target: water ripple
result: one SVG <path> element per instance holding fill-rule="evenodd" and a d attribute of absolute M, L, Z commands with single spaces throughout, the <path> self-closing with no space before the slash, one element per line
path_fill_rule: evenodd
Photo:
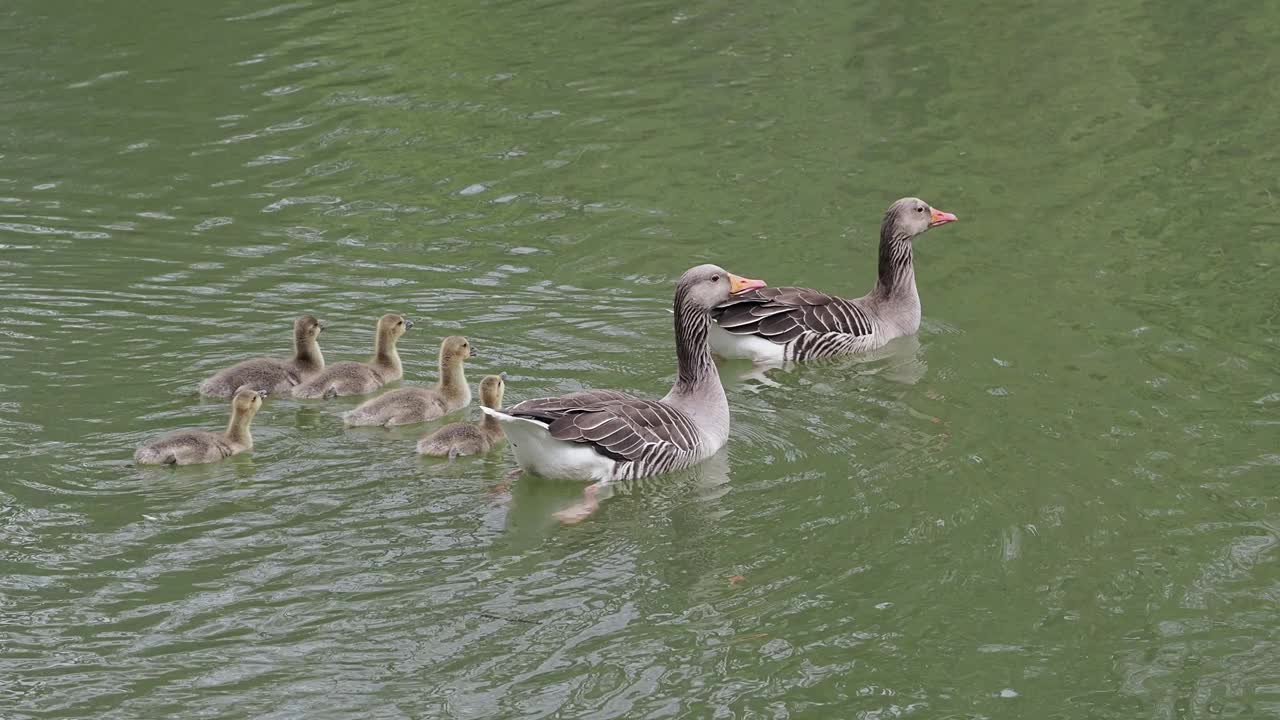
<path fill-rule="evenodd" d="M 625 6 L 563 0 L 446 7 L 298 3 L 147 8 L 143 35 L 130 8 L 48 17 L 20 4 L 7 17 L 14 63 L 0 86 L 7 113 L 0 224 L 0 539 L 4 717 L 258 717 L 626 717 L 1263 716 L 1280 711 L 1276 682 L 1275 352 L 1270 138 L 1276 121 L 1265 102 L 1273 10 L 1215 7 L 1215 22 L 1248 25 L 1250 33 L 1205 33 L 1202 12 L 1107 1 L 1084 9 L 1030 6 L 974 15 L 973 33 L 919 33 L 946 20 L 942 9 Z M 917 243 L 924 329 L 877 357 L 756 373 L 740 362 L 721 364 L 735 424 L 729 447 L 695 470 L 617 486 L 592 522 L 563 529 L 550 516 L 579 497 L 581 486 L 527 477 L 506 488 L 507 452 L 448 464 L 411 454 L 422 428 L 347 430 L 338 414 L 358 402 L 269 399 L 254 423 L 255 450 L 204 468 L 133 468 L 132 448 L 161 431 L 226 426 L 228 403 L 195 397 L 199 379 L 245 357 L 288 355 L 292 318 L 306 311 L 330 322 L 321 342 L 329 362 L 369 356 L 375 317 L 393 310 L 419 321 L 401 343 L 406 385 L 433 382 L 440 338 L 465 333 L 479 349 L 468 376 L 508 371 L 507 402 L 594 386 L 659 397 L 674 379 L 670 285 L 683 267 L 710 260 L 744 274 L 861 294 L 874 275 L 875 223 L 887 199 L 916 191 L 963 216 L 954 233 Z"/>

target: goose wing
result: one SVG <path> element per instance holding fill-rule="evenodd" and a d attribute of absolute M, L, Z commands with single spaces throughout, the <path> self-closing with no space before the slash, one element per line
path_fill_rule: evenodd
<path fill-rule="evenodd" d="M 712 317 L 723 330 L 735 335 L 757 335 L 779 344 L 785 344 L 807 332 L 832 333 L 860 336 L 874 333 L 874 324 L 867 311 L 856 302 L 808 288 L 786 287 L 765 287 L 737 295 L 712 310 Z"/>
<path fill-rule="evenodd" d="M 538 420 L 547 423 L 551 437 L 560 440 L 590 444 L 599 453 L 615 460 L 636 462 L 651 461 L 659 457 L 679 457 L 693 453 L 700 441 L 698 432 L 691 419 L 677 409 L 656 400 L 640 399 L 617 391 L 595 390 L 573 393 L 558 397 L 526 400 L 505 411 L 510 415 Z"/>

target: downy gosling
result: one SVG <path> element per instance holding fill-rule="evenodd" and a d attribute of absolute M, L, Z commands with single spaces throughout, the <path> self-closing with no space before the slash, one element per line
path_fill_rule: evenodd
<path fill-rule="evenodd" d="M 447 457 L 452 461 L 455 457 L 489 453 L 505 436 L 497 419 L 485 414 L 479 424 L 463 422 L 451 423 L 420 439 L 417 446 L 417 452 L 426 456 Z M 497 410 L 502 407 L 506 373 L 484 377 L 478 389 L 482 406 Z"/>
<path fill-rule="evenodd" d="M 295 386 L 315 376 L 324 369 L 324 360 L 318 342 L 318 337 L 326 325 L 311 315 L 302 315 L 295 320 L 293 326 L 294 357 L 288 360 L 265 357 L 249 359 L 218 372 L 203 382 L 199 388 L 200 395 L 230 398 L 243 384 L 273 394 L 288 393 Z"/>
<path fill-rule="evenodd" d="M 387 383 L 401 378 L 403 373 L 400 359 L 396 347 L 397 340 L 409 329 L 413 327 L 413 322 L 395 314 L 386 314 L 379 319 L 376 328 L 374 357 L 368 362 L 341 362 L 329 366 L 315 376 L 293 388 L 292 397 L 301 399 L 330 398 L 341 396 L 368 394 Z"/>
<path fill-rule="evenodd" d="M 253 442 L 250 432 L 251 422 L 267 394 L 247 385 L 238 389 L 232 398 L 232 416 L 225 432 L 190 430 L 179 431 L 165 435 L 139 448 L 134 455 L 135 463 L 151 465 L 184 465 L 214 462 L 253 448 Z"/>
<path fill-rule="evenodd" d="M 471 402 L 471 392 L 464 374 L 464 361 L 472 356 L 472 346 L 465 337 L 449 336 L 442 341 L 439 357 L 439 381 L 433 388 L 409 387 L 396 389 L 369 400 L 343 415 L 345 423 L 350 426 L 392 426 L 412 424 L 433 420 L 466 407 Z"/>

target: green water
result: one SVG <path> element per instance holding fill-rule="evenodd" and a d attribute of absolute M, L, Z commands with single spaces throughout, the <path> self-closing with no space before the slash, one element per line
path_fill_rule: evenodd
<path fill-rule="evenodd" d="M 1280 5 L 1237 2 L 934 3 L 614 2 L 42 2 L 13 0 L 1 11 L 0 144 L 0 718 L 1187 718 L 1280 716 L 1280 212 L 1276 131 L 1280 126 Z M 675 375 L 668 309 L 674 278 L 689 265 L 712 260 L 742 275 L 860 295 L 873 281 L 877 224 L 885 205 L 913 194 L 961 217 L 916 243 L 924 321 L 918 342 L 898 342 L 885 358 L 776 372 L 763 384 L 741 362 L 722 365 L 735 424 L 727 449 L 698 470 L 622 488 L 587 523 L 563 529 L 552 517 L 581 487 L 528 477 L 501 491 L 508 453 L 444 465 L 412 454 L 420 429 L 345 431 L 335 413 L 356 403 L 269 400 L 254 423 L 256 449 L 215 466 L 144 471 L 128 465 L 134 446 L 160 431 L 225 424 L 227 405 L 194 396 L 199 379 L 246 355 L 286 353 L 291 318 L 308 311 L 331 323 L 321 341 L 329 362 L 368 356 L 374 317 L 393 310 L 418 322 L 400 344 L 408 382 L 432 381 L 439 338 L 465 333 L 479 350 L 469 376 L 508 371 L 507 402 L 593 385 L 661 396 Z"/>

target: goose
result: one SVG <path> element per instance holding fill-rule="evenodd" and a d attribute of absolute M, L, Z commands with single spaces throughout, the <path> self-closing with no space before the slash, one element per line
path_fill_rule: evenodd
<path fill-rule="evenodd" d="M 199 464 L 217 461 L 252 448 L 253 442 L 250 432 L 250 424 L 267 393 L 247 385 L 237 389 L 232 400 L 232 414 L 225 433 L 194 430 L 179 431 L 162 436 L 137 449 L 134 456 L 134 463 L 152 465 L 164 464 L 173 465 Z"/>
<path fill-rule="evenodd" d="M 505 437 L 498 420 L 485 414 L 479 424 L 463 422 L 451 423 L 420 439 L 417 445 L 417 453 L 429 456 L 448 457 L 451 462 L 455 457 L 487 453 Z M 484 408 L 501 409 L 505 386 L 505 373 L 484 377 L 479 387 L 480 402 Z"/>
<path fill-rule="evenodd" d="M 614 390 L 587 390 L 556 397 L 526 400 L 504 410 L 482 407 L 483 413 L 498 420 L 508 439 L 519 468 L 550 478 L 590 481 L 581 503 L 556 515 L 565 523 L 581 521 L 598 507 L 597 493 L 606 483 L 655 475 L 689 467 L 716 453 L 727 441 L 730 423 L 728 403 L 707 342 L 711 309 L 737 295 L 766 285 L 761 281 L 738 277 L 710 263 L 688 269 L 677 282 L 673 305 L 678 380 L 661 400 L 640 399 Z"/>
<path fill-rule="evenodd" d="M 440 379 L 433 388 L 409 387 L 393 390 L 365 402 L 342 416 L 347 426 L 382 426 L 387 427 L 417 423 L 433 420 L 467 406 L 471 400 L 471 392 L 464 374 L 463 363 L 473 355 L 473 349 L 466 337 L 450 336 L 442 341 L 439 356 Z"/>
<path fill-rule="evenodd" d="M 807 288 L 789 287 L 764 288 L 736 295 L 714 309 L 710 341 L 714 352 L 722 357 L 751 359 L 757 363 L 772 364 L 861 353 L 880 347 L 893 338 L 918 332 L 921 314 L 912 259 L 912 240 L 929 229 L 957 221 L 957 216 L 933 208 L 918 198 L 902 198 L 893 203 L 884 214 L 880 234 L 878 280 L 870 294 L 851 300 Z"/>
<path fill-rule="evenodd" d="M 302 315 L 295 320 L 293 326 L 294 357 L 290 360 L 262 357 L 246 360 L 218 372 L 201 383 L 199 393 L 206 396 L 230 398 L 244 384 L 269 393 L 287 393 L 294 386 L 314 376 L 324 368 L 324 359 L 318 343 L 318 337 L 326 325 L 311 315 Z"/>
<path fill-rule="evenodd" d="M 331 365 L 310 379 L 292 388 L 292 396 L 299 399 L 330 398 L 340 396 L 368 394 L 387 383 L 402 377 L 402 367 L 395 343 L 408 329 L 413 327 L 413 322 L 395 314 L 386 314 L 379 319 L 376 328 L 374 357 L 368 363 L 354 362 L 342 362 Z"/>

